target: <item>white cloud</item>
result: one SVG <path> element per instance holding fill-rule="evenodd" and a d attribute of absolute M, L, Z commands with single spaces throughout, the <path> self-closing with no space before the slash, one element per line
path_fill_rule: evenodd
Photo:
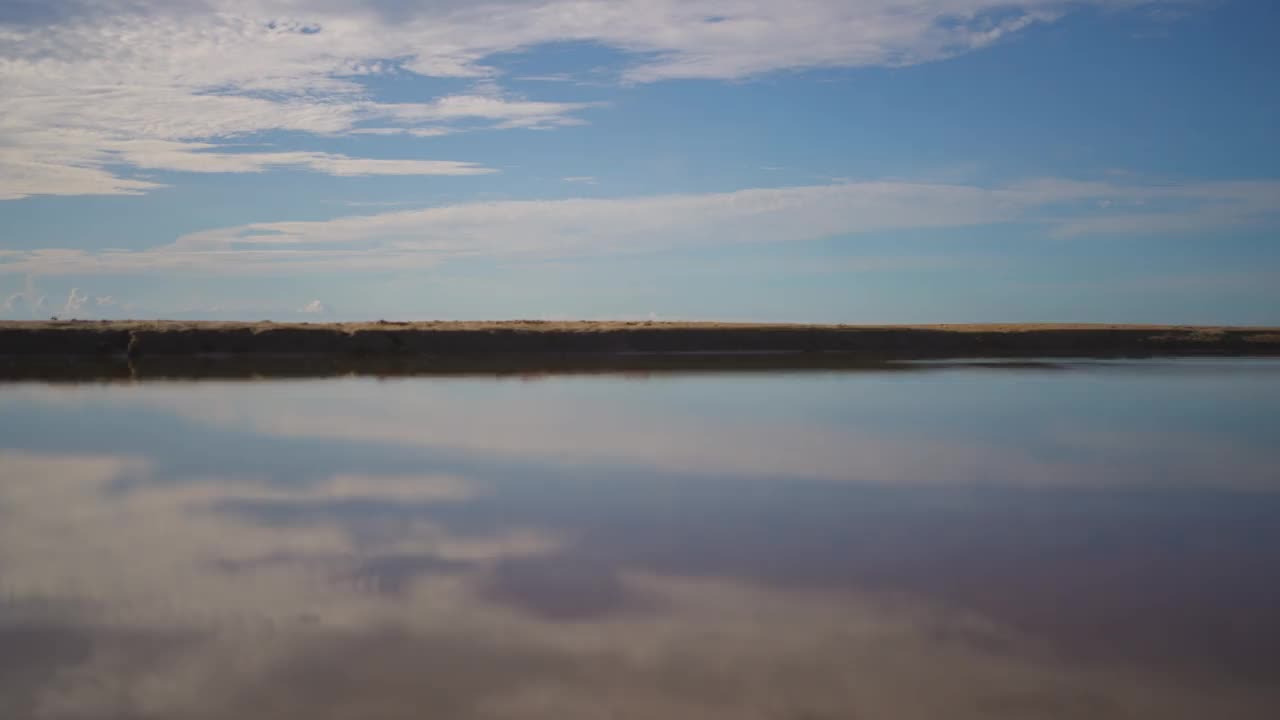
<path fill-rule="evenodd" d="M 47 296 L 36 287 L 36 279 L 29 274 L 25 280 L 24 286 L 22 290 L 9 294 L 0 305 L 0 313 L 33 317 L 41 316 L 46 309 Z M 23 254 L 18 251 L 6 251 L 0 254 L 0 264 L 2 264 L 4 256 L 17 257 Z"/>
<path fill-rule="evenodd" d="M 79 288 L 72 288 L 64 305 L 62 312 L 69 316 L 80 312 L 89 298 L 88 294 L 80 293 Z"/>
<path fill-rule="evenodd" d="M 1090 182 L 1055 179 L 1043 179 L 1018 185 L 1019 190 L 1043 195 L 1064 208 L 1054 223 L 1054 233 L 1061 236 L 1096 234 L 1175 233 L 1181 232 L 1221 230 L 1256 224 L 1261 221 L 1280 217 L 1280 181 L 1222 181 L 1181 184 L 1157 184 Z M 1092 212 L 1081 212 L 1082 206 L 1093 204 Z"/>
<path fill-rule="evenodd" d="M 402 127 L 380 128 L 423 138 L 453 131 L 439 124 L 480 121 L 497 128 L 547 128 L 581 122 L 568 115 L 589 105 L 582 103 L 541 103 L 490 95 L 453 95 L 428 103 L 385 104 L 367 101 L 360 86 L 334 82 L 324 74 L 298 79 L 297 87 L 270 92 L 271 98 L 211 92 L 226 83 L 239 92 L 257 92 L 248 79 L 198 82 L 199 73 L 185 68 L 181 77 L 159 77 L 137 68 L 119 67 L 124 82 L 90 81 L 95 69 L 80 67 L 81 61 L 59 62 L 8 57 L 0 49 L 0 92 L 12 103 L 0 121 L 0 199 L 16 199 L 32 195 L 137 194 L 163 186 L 150 179 L 122 176 L 113 166 L 181 172 L 260 172 L 270 168 L 293 167 L 336 175 L 471 175 L 494 172 L 473 163 L 448 160 L 357 159 L 339 154 L 298 151 L 270 152 L 231 152 L 216 142 L 260 132 L 279 130 L 325 135 L 368 131 L 357 126 L 366 122 L 398 123 Z M 154 62 L 164 65 L 180 64 L 172 57 L 156 56 Z M 30 43 L 34 36 L 14 36 L 14 42 Z M 90 63 L 112 63 L 111 58 L 98 58 Z M 7 35 L 0 25 L 0 46 Z"/>
<path fill-rule="evenodd" d="M 1218 227 L 1255 225 L 1276 219 L 1280 212 L 1280 182 L 1227 182 L 1166 185 L 1045 179 L 1002 187 L 888 181 L 741 190 L 737 192 L 624 198 L 486 202 L 345 217 L 322 221 L 269 222 L 191 233 L 168 245 L 144 251 L 90 251 L 51 249 L 16 252 L 0 263 L 0 273 L 71 274 L 165 272 L 178 270 L 291 272 L 311 270 L 420 268 L 462 257 L 514 258 L 582 256 L 731 243 L 804 241 L 834 236 L 909 228 L 947 228 L 1008 223 L 1036 224 L 1052 235 L 1202 231 Z M 1099 199 L 1113 199 L 1112 207 L 1099 207 Z"/>
<path fill-rule="evenodd" d="M 62 318 L 84 318 L 111 312 L 122 307 L 120 301 L 112 295 L 93 296 L 77 287 L 72 287 L 60 305 L 56 300 L 50 302 L 49 296 L 35 288 L 33 279 L 29 275 L 25 289 L 0 296 L 0 317 L 17 318 L 43 318 L 52 314 Z"/>
<path fill-rule="evenodd" d="M 495 171 L 472 163 L 454 161 L 353 158 L 338 154 L 311 152 L 211 152 L 217 145 L 205 143 L 150 140 L 104 144 L 121 161 L 139 168 L 202 173 L 255 173 L 276 167 L 295 166 L 339 176 L 384 175 L 466 175 L 485 174 Z"/>
<path fill-rule="evenodd" d="M 217 127 L 195 127 L 147 128 L 151 134 L 130 134 L 71 127 L 73 120 L 60 112 L 51 112 L 55 117 L 42 117 L 24 106 L 27 127 L 7 127 L 0 120 L 0 139 L 9 141 L 10 147 L 0 147 L 0 199 L 15 199 L 38 194 L 74 195 L 89 194 L 138 194 L 164 185 L 150 180 L 120 177 L 102 168 L 113 165 L 126 165 L 137 169 L 205 173 L 232 173 L 261 172 L 271 168 L 294 167 L 341 176 L 378 175 L 477 175 L 495 171 L 473 163 L 448 160 L 417 160 L 354 158 L 339 154 L 315 152 L 219 152 L 220 145 L 172 138 L 215 136 L 219 131 Z M 247 117 L 242 130 L 226 128 L 221 137 L 255 130 Z M 230 107 L 214 111 L 234 115 L 238 110 Z M 269 118 L 262 118 L 264 125 L 255 129 L 268 129 Z"/>
<path fill-rule="evenodd" d="M 367 108 L 370 114 L 404 122 L 415 123 L 429 122 L 433 123 L 475 119 L 497 121 L 497 128 L 544 128 L 580 124 L 581 120 L 569 114 L 593 106 L 591 103 L 564 103 L 512 100 L 493 94 L 448 95 L 429 103 L 375 104 Z"/>
<path fill-rule="evenodd" d="M 122 178 L 100 169 L 65 165 L 58 159 L 33 157 L 12 149 L 0 149 L 0 196 L 0 200 L 12 200 L 40 194 L 81 195 L 89 194 L 102 195 L 138 195 L 148 190 L 164 187 L 160 183 Z"/>
<path fill-rule="evenodd" d="M 383 127 L 366 127 L 351 130 L 349 134 L 386 136 L 397 135 L 410 135 L 416 137 L 437 137 L 453 133 L 455 130 L 449 128 L 437 127 L 409 128 Z"/>
<path fill-rule="evenodd" d="M 299 313 L 309 314 L 328 315 L 333 313 L 332 308 L 318 299 L 314 299 L 298 310 Z"/>
<path fill-rule="evenodd" d="M 39 194 L 138 194 L 160 186 L 155 181 L 119 173 L 114 166 L 194 172 L 255 172 L 270 167 L 299 167 L 336 174 L 475 174 L 475 165 L 445 161 L 368 160 L 304 152 L 260 153 L 254 159 L 211 151 L 210 142 L 275 130 L 320 134 L 400 132 L 425 137 L 468 127 L 545 129 L 581 123 L 577 113 L 593 104 L 538 101 L 503 95 L 493 83 L 500 70 L 483 64 L 496 54 L 522 51 L 548 42 L 596 42 L 626 52 L 631 59 L 618 78 L 637 83 L 679 78 L 735 79 L 790 68 L 913 64 L 946 58 L 990 44 L 1033 23 L 1051 21 L 1078 4 L 1116 7 L 1177 4 L 1181 0 L 919 0 L 906 7 L 897 0 L 798 0 L 784 4 L 754 0 L 530 0 L 475 2 L 452 0 L 386 0 L 360 5 L 324 0 L 208 0 L 176 3 L 165 0 L 49 0 L 36 11 L 7 13 L 0 22 L 0 93 L 7 111 L 0 119 L 0 200 Z M 364 82 L 368 77 L 403 72 L 481 80 L 475 92 L 414 103 L 373 103 Z"/>

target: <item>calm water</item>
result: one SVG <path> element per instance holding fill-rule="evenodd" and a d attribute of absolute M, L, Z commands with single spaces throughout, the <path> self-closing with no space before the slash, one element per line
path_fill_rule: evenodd
<path fill-rule="evenodd" d="M 768 374 L 680 374 L 112 384 L 0 384 L 0 718 L 540 718 L 891 718 L 1280 718 L 1280 362 L 1236 361 L 1083 362 L 1042 367 L 919 366 L 915 370 Z"/>

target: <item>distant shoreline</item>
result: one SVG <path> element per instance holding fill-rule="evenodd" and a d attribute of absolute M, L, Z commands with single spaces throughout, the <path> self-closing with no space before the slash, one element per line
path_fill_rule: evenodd
<path fill-rule="evenodd" d="M 34 361 L 43 358 L 113 359 L 248 358 L 431 359 L 504 358 L 503 364 L 518 368 L 520 356 L 548 358 L 655 355 L 671 358 L 686 354 L 719 356 L 775 354 L 836 355 L 851 361 L 889 361 L 910 359 L 1279 356 L 1280 327 L 1071 324 L 837 325 L 616 321 L 555 321 L 307 323 L 70 320 L 66 321 L 0 321 L 0 359 Z"/>

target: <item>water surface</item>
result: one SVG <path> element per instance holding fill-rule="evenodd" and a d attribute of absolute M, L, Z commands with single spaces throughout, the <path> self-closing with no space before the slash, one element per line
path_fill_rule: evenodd
<path fill-rule="evenodd" d="M 1184 361 L 920 364 L 880 370 L 810 372 L 161 382 L 12 383 L 0 386 L 0 718 L 103 718 L 1274 718 L 1280 708 L 1280 361 Z"/>

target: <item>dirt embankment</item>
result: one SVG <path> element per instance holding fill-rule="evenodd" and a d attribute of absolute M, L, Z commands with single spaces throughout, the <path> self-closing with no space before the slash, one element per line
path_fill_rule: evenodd
<path fill-rule="evenodd" d="M 133 358 L 218 355 L 241 356 L 490 356 L 499 354 L 840 352 L 885 359 L 1007 357 L 1229 356 L 1280 355 L 1280 328 L 1101 325 L 968 325 L 878 326 L 632 322 L 449 322 L 308 324 L 211 322 L 53 321 L 45 322 L 0 322 L 0 356 L 125 356 Z"/>

